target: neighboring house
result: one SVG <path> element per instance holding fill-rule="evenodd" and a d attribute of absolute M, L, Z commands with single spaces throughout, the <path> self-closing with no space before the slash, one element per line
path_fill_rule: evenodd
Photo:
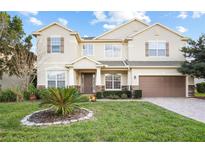
<path fill-rule="evenodd" d="M 61 87 L 74 86 L 79 89 L 81 93 L 94 93 L 99 91 L 134 90 L 141 89 L 144 97 L 189 97 L 193 92 L 194 81 L 191 77 L 180 74 L 177 70 L 181 62 L 185 60 L 183 55 L 180 51 L 180 48 L 186 45 L 187 38 L 177 33 L 163 25 L 157 23 L 153 25 L 149 25 L 136 19 L 134 19 L 122 25 L 121 25 L 114 29 L 94 38 L 81 38 L 78 33 L 71 30 L 57 23 L 53 23 L 33 33 L 33 34 L 37 39 L 37 52 L 38 56 L 37 67 L 37 84 L 39 88 L 48 87 Z"/>
<path fill-rule="evenodd" d="M 14 76 L 10 76 L 7 74 L 3 73 L 3 75 L 0 75 L 0 90 L 13 88 L 19 86 L 21 86 L 23 82 L 23 80 L 18 78 L 17 76 L 13 75 Z"/>

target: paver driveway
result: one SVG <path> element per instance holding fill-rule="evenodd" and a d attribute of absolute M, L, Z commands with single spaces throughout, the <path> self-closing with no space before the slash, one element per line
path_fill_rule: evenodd
<path fill-rule="evenodd" d="M 142 99 L 152 103 L 160 106 L 164 108 L 182 115 L 188 117 L 205 123 L 205 100 L 192 98 L 169 98 L 163 97 L 165 98 L 144 98 Z"/>

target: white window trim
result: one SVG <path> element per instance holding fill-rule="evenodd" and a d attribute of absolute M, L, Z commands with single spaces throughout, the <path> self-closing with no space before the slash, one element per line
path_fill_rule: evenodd
<path fill-rule="evenodd" d="M 88 56 L 89 57 L 90 56 L 94 56 L 94 44 L 92 43 L 83 43 L 82 46 L 82 50 L 81 55 L 84 56 Z M 84 51 L 83 46 L 84 45 L 87 44 L 88 44 L 93 46 L 93 50 L 92 55 L 84 55 Z"/>
<path fill-rule="evenodd" d="M 50 36 L 51 41 L 50 39 L 50 47 L 51 45 L 50 49 L 51 47 L 51 52 L 49 53 L 54 54 L 62 54 L 61 51 L 57 52 L 53 52 L 52 49 L 52 38 L 60 38 L 60 40 L 62 36 L 58 35 L 54 35 Z M 61 39 L 60 42 L 61 43 Z M 61 44 L 59 45 L 61 46 Z M 60 48 L 61 48 L 62 47 L 60 47 Z"/>
<path fill-rule="evenodd" d="M 46 85 L 45 83 L 46 86 L 44 87 L 48 88 L 48 71 L 60 71 L 64 72 L 65 76 L 65 89 L 68 85 L 68 81 L 67 77 L 68 79 L 67 71 L 65 70 L 60 69 L 56 68 L 58 69 L 46 69 L 45 77 L 46 81 Z M 57 84 L 57 83 L 56 82 L 56 84 Z"/>
<path fill-rule="evenodd" d="M 105 74 L 104 78 L 105 88 L 106 91 L 121 91 L 122 89 L 122 74 L 118 73 L 113 73 L 115 74 L 112 73 L 110 74 Z M 107 89 L 106 86 L 106 76 L 108 76 L 109 75 L 120 75 L 120 89 Z M 111 83 L 114 84 L 114 83 L 115 82 Z M 113 87 L 115 86 L 113 85 L 112 85 Z"/>
<path fill-rule="evenodd" d="M 149 40 L 148 43 L 148 53 L 149 51 L 149 42 L 161 42 L 165 43 L 165 55 L 163 56 L 159 56 L 158 54 L 158 50 L 159 48 L 157 46 L 157 55 L 155 56 L 150 56 L 150 55 L 147 57 L 166 57 L 166 43 L 169 41 L 163 40 Z"/>
<path fill-rule="evenodd" d="M 104 57 L 107 58 L 111 58 L 109 59 L 116 58 L 122 58 L 122 47 L 124 47 L 120 44 L 117 44 L 108 43 L 104 44 Z M 106 54 L 106 45 L 110 45 L 119 46 L 120 48 L 120 56 L 118 57 L 107 57 Z"/>

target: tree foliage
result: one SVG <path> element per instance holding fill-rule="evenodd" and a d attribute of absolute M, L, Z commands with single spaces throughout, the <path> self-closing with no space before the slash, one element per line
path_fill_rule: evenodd
<path fill-rule="evenodd" d="M 181 50 L 184 54 L 184 56 L 186 59 L 187 60 L 183 62 L 181 66 L 181 67 L 177 70 L 183 74 L 185 74 L 189 75 L 193 77 L 200 78 L 205 78 L 205 35 L 201 35 L 198 40 L 195 41 L 190 39 L 189 41 L 188 39 L 188 46 L 182 48 Z"/>
<path fill-rule="evenodd" d="M 27 88 L 28 85 L 30 81 L 30 77 L 35 71 L 35 67 L 36 55 L 32 52 L 30 52 L 32 46 L 31 39 L 32 41 L 32 37 L 31 35 L 27 36 L 26 35 L 23 29 L 23 27 L 22 20 L 18 17 L 17 16 L 11 17 L 5 12 L 0 12 L 0 73 L 7 73 L 10 75 L 16 75 L 18 78 L 25 79 L 24 81 L 23 88 Z"/>

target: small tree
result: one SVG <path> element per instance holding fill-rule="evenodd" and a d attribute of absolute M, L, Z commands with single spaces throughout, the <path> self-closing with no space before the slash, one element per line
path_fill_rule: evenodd
<path fill-rule="evenodd" d="M 201 35 L 197 41 L 191 40 L 188 40 L 188 46 L 186 47 L 184 47 L 180 50 L 184 53 L 184 57 L 186 58 L 186 61 L 183 62 L 181 66 L 181 67 L 177 70 L 183 74 L 185 74 L 189 75 L 193 77 L 200 78 L 205 78 L 205 35 Z"/>
<path fill-rule="evenodd" d="M 25 34 L 23 30 L 23 26 L 22 21 L 19 17 L 15 16 L 11 18 L 6 12 L 0 12 L 0 75 L 4 73 L 8 73 L 10 75 L 14 75 L 16 76 L 23 81 L 22 87 L 20 88 L 27 89 L 30 82 L 32 82 L 36 76 L 36 72 L 35 68 L 37 56 L 32 52 L 30 52 L 32 45 L 31 41 L 32 37 L 31 35 L 27 36 Z"/>
<path fill-rule="evenodd" d="M 22 80 L 23 84 L 20 88 L 27 89 L 29 84 L 35 79 L 36 71 L 36 64 L 37 56 L 32 52 L 30 52 L 30 49 L 32 45 L 31 42 L 31 36 L 29 36 L 25 39 L 24 43 L 18 44 L 15 47 L 12 52 L 12 54 L 10 59 L 7 64 L 9 71 L 9 75 L 15 75 L 20 79 Z"/>

